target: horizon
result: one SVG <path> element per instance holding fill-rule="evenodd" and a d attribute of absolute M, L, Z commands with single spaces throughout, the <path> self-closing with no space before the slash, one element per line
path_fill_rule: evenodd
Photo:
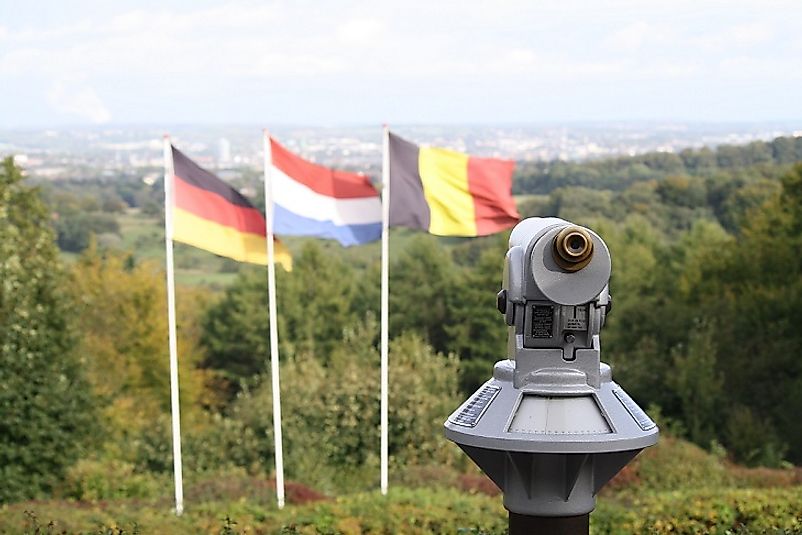
<path fill-rule="evenodd" d="M 539 161 L 585 161 L 650 153 L 679 153 L 686 149 L 716 148 L 723 145 L 740 146 L 755 142 L 770 142 L 779 137 L 802 137 L 802 125 L 791 121 L 771 122 L 698 122 L 596 121 L 591 122 L 557 123 L 536 122 L 501 125 L 464 124 L 458 125 L 391 125 L 394 133 L 423 146 L 437 146 L 479 156 L 494 157 L 526 162 Z M 261 128 L 256 125 L 131 125 L 107 125 L 30 128 L 16 130 L 0 129 L 0 151 L 18 156 L 32 172 L 53 177 L 68 177 L 70 166 L 88 167 L 110 171 L 123 167 L 146 168 L 161 165 L 163 135 L 170 135 L 172 143 L 217 169 L 259 167 L 261 160 Z M 365 172 L 375 171 L 380 155 L 381 126 L 376 123 L 360 125 L 273 125 L 269 132 L 295 153 L 318 163 Z"/>

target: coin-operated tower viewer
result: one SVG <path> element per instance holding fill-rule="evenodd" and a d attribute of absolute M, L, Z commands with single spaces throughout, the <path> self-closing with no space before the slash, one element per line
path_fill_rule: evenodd
<path fill-rule="evenodd" d="M 611 271 L 611 257 L 605 242 L 593 231 L 557 218 L 529 218 L 521 222 L 512 230 L 497 304 L 508 326 L 508 359 L 495 363 L 492 377 L 448 418 L 445 424 L 445 436 L 459 445 L 502 490 L 505 508 L 509 511 L 511 535 L 527 533 L 588 533 L 589 513 L 594 509 L 596 494 L 611 478 L 643 449 L 656 443 L 659 434 L 656 425 L 619 385 L 612 381 L 611 368 L 600 361 L 600 330 L 612 305 L 608 287 Z"/>

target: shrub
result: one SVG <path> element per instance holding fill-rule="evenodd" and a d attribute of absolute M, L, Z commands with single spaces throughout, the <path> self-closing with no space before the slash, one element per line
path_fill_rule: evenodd
<path fill-rule="evenodd" d="M 379 387 L 378 352 L 372 344 L 376 325 L 370 320 L 346 333 L 342 346 L 334 351 L 325 364 L 308 355 L 285 360 L 282 367 L 282 411 L 285 454 L 288 476 L 331 492 L 374 485 L 378 469 L 379 441 Z M 416 336 L 404 335 L 391 343 L 391 370 L 390 455 L 394 467 L 409 464 L 453 464 L 458 462 L 457 449 L 443 438 L 442 424 L 445 417 L 458 403 L 456 396 L 458 374 L 456 358 L 436 354 Z M 273 444 L 271 391 L 269 381 L 240 395 L 231 417 L 242 422 L 258 441 L 257 451 L 268 471 L 272 469 Z"/>
<path fill-rule="evenodd" d="M 145 474 L 136 472 L 134 465 L 120 461 L 110 460 L 81 460 L 69 469 L 60 491 L 65 497 L 85 501 L 90 501 L 129 498 L 153 498 L 161 495 L 170 484 L 165 477 L 159 478 L 151 473 Z"/>
<path fill-rule="evenodd" d="M 660 490 L 718 488 L 732 484 L 734 479 L 721 459 L 707 452 L 694 444 L 665 435 L 663 435 L 656 446 L 648 448 L 635 459 L 623 472 L 632 483 L 637 483 L 636 492 L 640 493 L 646 490 Z M 614 481 L 611 485 L 616 486 Z"/>
<path fill-rule="evenodd" d="M 646 493 L 623 503 L 600 499 L 596 512 L 591 515 L 593 534 L 624 534 L 639 533 L 662 534 L 679 534 L 784 533 L 802 533 L 802 510 L 799 505 L 802 498 L 802 486 L 787 489 L 687 490 L 657 493 Z"/>

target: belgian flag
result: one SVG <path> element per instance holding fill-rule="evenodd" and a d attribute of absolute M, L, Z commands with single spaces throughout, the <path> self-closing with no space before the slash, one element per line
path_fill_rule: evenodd
<path fill-rule="evenodd" d="M 433 234 L 444 236 L 462 236 L 467 237 L 488 235 L 514 226 L 520 219 L 511 191 L 514 161 L 489 158 L 481 158 L 441 148 L 420 147 L 389 132 L 390 212 L 389 225 L 421 229 Z"/>
<path fill-rule="evenodd" d="M 223 256 L 239 261 L 267 265 L 266 240 L 266 223 L 262 214 L 240 193 L 212 173 L 202 168 L 177 149 L 171 146 L 173 163 L 172 214 L 172 239 Z M 292 259 L 286 248 L 279 240 L 274 238 L 275 261 L 289 271 L 292 266 Z"/>

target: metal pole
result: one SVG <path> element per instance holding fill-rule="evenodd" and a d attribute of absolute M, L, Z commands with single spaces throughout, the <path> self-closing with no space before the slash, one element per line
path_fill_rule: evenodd
<path fill-rule="evenodd" d="M 268 281 L 269 319 L 272 393 L 275 452 L 276 484 L 277 504 L 279 509 L 284 508 L 285 500 L 281 414 L 278 337 L 274 255 L 272 182 L 270 178 L 272 163 L 272 153 L 269 133 L 266 129 L 263 134 L 264 140 L 264 185 Z"/>
<path fill-rule="evenodd" d="M 169 353 L 172 427 L 175 494 L 175 512 L 179 517 L 183 512 L 183 490 L 181 444 L 178 369 L 175 302 L 173 250 L 173 212 L 174 204 L 173 193 L 174 171 L 171 142 L 169 136 L 165 134 L 163 149 L 165 170 L 164 177 L 165 203 L 165 235 L 166 257 L 166 274 L 168 309 L 168 329 Z"/>
<path fill-rule="evenodd" d="M 380 430 L 381 434 L 380 466 L 381 494 L 386 495 L 388 491 L 388 401 L 389 379 L 388 338 L 389 262 L 389 207 L 390 199 L 389 142 L 389 127 L 384 124 L 383 131 L 382 199 L 382 228 L 381 257 L 381 332 L 380 336 L 381 372 Z"/>
<path fill-rule="evenodd" d="M 589 535 L 589 514 L 567 517 L 542 517 L 522 515 L 511 512 L 509 514 L 509 535 Z"/>

